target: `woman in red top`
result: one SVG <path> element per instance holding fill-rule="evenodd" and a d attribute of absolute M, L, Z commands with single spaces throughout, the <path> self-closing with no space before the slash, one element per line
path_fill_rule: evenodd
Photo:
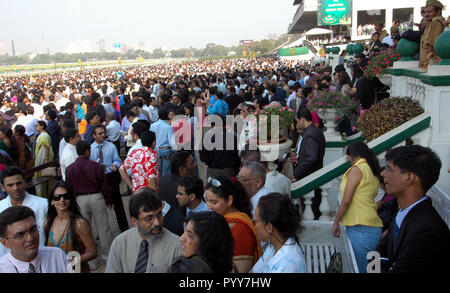
<path fill-rule="evenodd" d="M 206 201 L 209 209 L 223 215 L 227 221 L 229 225 L 235 242 L 233 258 L 233 266 L 235 271 L 239 273 L 248 273 L 261 256 L 262 252 L 259 240 L 250 217 L 251 213 L 250 203 L 241 184 L 237 180 L 233 181 L 224 176 L 220 176 L 216 178 L 209 178 L 205 187 Z"/>

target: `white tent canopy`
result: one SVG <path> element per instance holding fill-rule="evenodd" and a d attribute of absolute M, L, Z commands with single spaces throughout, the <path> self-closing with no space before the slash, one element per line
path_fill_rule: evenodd
<path fill-rule="evenodd" d="M 315 28 L 310 30 L 304 34 L 308 36 L 311 35 L 317 35 L 330 34 L 333 32 L 330 30 L 319 28 Z"/>

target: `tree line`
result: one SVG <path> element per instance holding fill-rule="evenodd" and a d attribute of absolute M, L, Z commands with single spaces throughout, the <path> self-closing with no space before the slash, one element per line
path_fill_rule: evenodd
<path fill-rule="evenodd" d="M 8 55 L 0 56 L 0 65 L 8 65 L 41 64 L 64 63 L 75 63 L 79 60 L 86 62 L 116 60 L 120 57 L 123 60 L 136 60 L 142 57 L 144 59 L 156 59 L 168 57 L 177 58 L 189 58 L 224 57 L 232 55 L 237 56 L 243 56 L 244 50 L 248 54 L 250 50 L 258 54 L 267 54 L 288 40 L 288 35 L 282 35 L 276 39 L 264 39 L 260 41 L 256 41 L 249 47 L 243 45 L 227 47 L 213 43 L 207 44 L 205 48 L 199 49 L 193 47 L 167 51 L 164 51 L 160 48 L 155 49 L 151 52 L 140 50 L 129 50 L 125 53 L 109 52 L 83 53 L 70 54 L 62 53 L 56 53 L 51 55 L 47 54 L 38 54 L 31 58 L 29 54 L 18 56 L 10 56 Z"/>

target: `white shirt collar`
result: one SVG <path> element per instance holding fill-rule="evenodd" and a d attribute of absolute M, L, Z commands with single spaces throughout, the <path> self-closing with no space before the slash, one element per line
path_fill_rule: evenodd
<path fill-rule="evenodd" d="M 38 248 L 38 253 L 35 259 L 30 262 L 25 262 L 19 260 L 14 257 L 11 253 L 11 252 L 8 253 L 8 257 L 11 262 L 19 274 L 20 273 L 28 273 L 29 265 L 30 263 L 34 266 L 35 270 L 36 273 L 40 273 L 42 272 L 41 265 L 41 259 L 40 254 Z"/>

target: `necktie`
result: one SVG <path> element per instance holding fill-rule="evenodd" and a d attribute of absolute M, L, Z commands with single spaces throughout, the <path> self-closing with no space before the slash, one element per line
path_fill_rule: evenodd
<path fill-rule="evenodd" d="M 140 250 L 138 256 L 137 263 L 136 261 L 135 273 L 145 273 L 146 271 L 147 264 L 148 260 L 148 244 L 147 240 L 142 240 L 140 247 Z"/>
<path fill-rule="evenodd" d="M 31 263 L 29 263 L 28 273 L 36 273 L 35 270 L 35 268 L 33 264 Z"/>
<path fill-rule="evenodd" d="M 399 228 L 395 219 L 394 218 L 393 233 L 393 244 L 394 250 L 397 244 L 397 240 L 399 232 Z"/>
<path fill-rule="evenodd" d="M 103 162 L 103 158 L 102 145 L 100 145 L 98 146 L 99 150 L 99 163 L 102 164 Z"/>

